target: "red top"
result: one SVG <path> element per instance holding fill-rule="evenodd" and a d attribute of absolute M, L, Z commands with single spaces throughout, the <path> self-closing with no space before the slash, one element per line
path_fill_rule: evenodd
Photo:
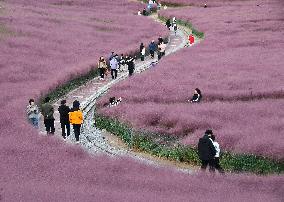
<path fill-rule="evenodd" d="M 193 35 L 189 35 L 189 38 L 188 39 L 190 44 L 193 44 L 194 42 L 194 36 Z"/>

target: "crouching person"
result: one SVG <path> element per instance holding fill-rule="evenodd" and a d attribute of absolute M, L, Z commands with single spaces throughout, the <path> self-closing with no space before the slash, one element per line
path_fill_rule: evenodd
<path fill-rule="evenodd" d="M 118 104 L 122 102 L 122 98 L 120 96 L 117 100 L 115 97 L 111 97 L 109 100 L 109 107 L 113 107 L 118 105 Z"/>
<path fill-rule="evenodd" d="M 73 128 L 76 140 L 76 144 L 80 143 L 79 142 L 79 138 L 80 134 L 81 125 L 83 122 L 83 114 L 79 107 L 80 107 L 80 105 L 79 101 L 75 100 L 73 103 L 73 108 L 70 110 L 69 115 L 69 121 L 73 126 Z"/>

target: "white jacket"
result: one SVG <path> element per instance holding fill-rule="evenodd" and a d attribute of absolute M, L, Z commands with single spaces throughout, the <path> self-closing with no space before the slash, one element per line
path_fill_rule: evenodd
<path fill-rule="evenodd" d="M 146 51 L 145 47 L 144 47 L 141 52 L 141 55 L 145 55 L 145 51 Z"/>
<path fill-rule="evenodd" d="M 214 141 L 213 140 L 213 144 L 215 148 L 216 152 L 215 157 L 220 157 L 220 147 L 218 142 Z"/>

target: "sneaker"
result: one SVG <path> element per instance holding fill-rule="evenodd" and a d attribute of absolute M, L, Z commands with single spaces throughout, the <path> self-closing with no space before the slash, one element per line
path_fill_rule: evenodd
<path fill-rule="evenodd" d="M 80 144 L 80 141 L 76 141 L 75 143 L 76 145 Z"/>

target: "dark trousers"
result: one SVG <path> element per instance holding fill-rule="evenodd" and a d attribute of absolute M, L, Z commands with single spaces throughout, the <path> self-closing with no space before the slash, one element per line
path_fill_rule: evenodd
<path fill-rule="evenodd" d="M 215 157 L 214 160 L 214 166 L 220 173 L 224 173 L 224 171 L 222 167 L 220 165 L 220 161 L 219 157 Z"/>
<path fill-rule="evenodd" d="M 129 69 L 129 76 L 132 76 L 134 72 L 134 69 Z"/>
<path fill-rule="evenodd" d="M 154 58 L 154 53 L 156 53 L 152 50 L 150 50 L 151 59 L 152 58 Z"/>
<path fill-rule="evenodd" d="M 158 60 L 160 60 L 162 56 L 162 53 L 160 52 L 158 52 Z"/>
<path fill-rule="evenodd" d="M 165 54 L 165 52 L 159 52 L 158 55 L 158 60 L 160 60 Z"/>
<path fill-rule="evenodd" d="M 144 55 L 141 55 L 141 61 L 144 61 L 145 57 Z"/>
<path fill-rule="evenodd" d="M 111 69 L 111 71 L 112 79 L 116 79 L 117 77 L 117 69 Z"/>
<path fill-rule="evenodd" d="M 81 124 L 73 124 L 73 128 L 75 136 L 77 143 L 79 140 L 80 132 Z"/>
<path fill-rule="evenodd" d="M 54 123 L 54 119 L 44 119 L 44 123 L 47 133 L 51 133 L 54 134 L 55 130 Z"/>
<path fill-rule="evenodd" d="M 70 134 L 70 123 L 69 122 L 65 123 L 67 122 L 63 123 L 65 122 L 61 123 L 62 133 L 63 138 L 66 138 L 65 127 L 67 130 L 67 138 Z"/>
<path fill-rule="evenodd" d="M 101 78 L 104 78 L 104 69 L 103 68 L 99 68 L 99 73 Z"/>
<path fill-rule="evenodd" d="M 202 163 L 201 168 L 202 170 L 206 170 L 206 169 L 209 164 L 209 170 L 210 172 L 214 172 L 215 171 L 214 166 L 215 168 L 215 163 L 214 159 L 209 159 L 211 160 L 201 160 L 201 165 Z"/>

